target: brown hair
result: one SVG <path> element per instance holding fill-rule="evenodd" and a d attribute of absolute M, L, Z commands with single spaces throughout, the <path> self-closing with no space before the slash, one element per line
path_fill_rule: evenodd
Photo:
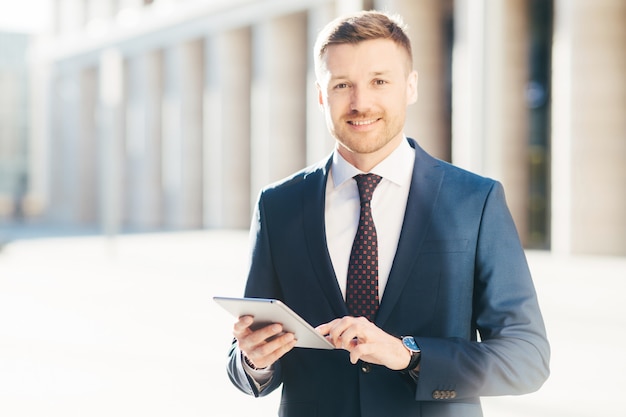
<path fill-rule="evenodd" d="M 316 71 L 318 70 L 322 59 L 327 50 L 330 45 L 351 43 L 354 44 L 367 40 L 382 39 L 390 39 L 407 52 L 410 64 L 412 66 L 412 49 L 410 40 L 407 34 L 407 28 L 399 15 L 391 15 L 377 11 L 363 11 L 351 15 L 340 17 L 332 21 L 323 28 L 318 35 L 314 48 L 314 58 Z"/>

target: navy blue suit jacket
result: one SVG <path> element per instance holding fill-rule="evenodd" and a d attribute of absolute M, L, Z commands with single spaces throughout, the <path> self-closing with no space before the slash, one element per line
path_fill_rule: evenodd
<path fill-rule="evenodd" d="M 403 226 L 394 262 L 375 322 L 380 328 L 396 336 L 413 335 L 422 349 L 421 368 L 417 382 L 405 374 L 380 366 L 367 364 L 351 365 L 347 351 L 329 351 L 295 348 L 276 363 L 274 378 L 260 394 L 241 371 L 236 344 L 231 349 L 229 375 L 237 387 L 251 395 L 264 395 L 282 385 L 282 399 L 278 415 L 288 417 L 328 417 L 481 416 L 479 396 L 521 394 L 537 390 L 548 376 L 549 347 L 530 272 L 500 184 L 431 157 L 409 138 L 416 158 Z M 325 239 L 324 211 L 325 189 L 330 163 L 330 158 L 261 191 L 252 224 L 252 244 L 251 263 L 244 296 L 281 299 L 314 326 L 348 315 L 331 262 Z"/>

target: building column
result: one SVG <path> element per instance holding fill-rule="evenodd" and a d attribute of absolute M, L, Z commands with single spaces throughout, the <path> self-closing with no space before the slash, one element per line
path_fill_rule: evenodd
<path fill-rule="evenodd" d="M 528 17 L 526 0 L 513 0 L 505 2 L 491 2 L 484 0 L 457 0 L 455 4 L 455 30 L 453 110 L 453 163 L 502 182 L 506 191 L 508 204 L 522 241 L 526 243 L 528 232 L 529 169 L 528 152 L 528 112 L 525 93 L 528 81 L 529 52 L 528 43 Z"/>
<path fill-rule="evenodd" d="M 529 113 L 526 97 L 526 91 L 529 81 L 530 56 L 527 0 L 511 0 L 504 2 L 487 2 L 487 62 L 486 82 L 487 105 L 484 116 L 486 120 L 486 132 L 485 162 L 486 174 L 500 180 L 505 188 L 508 204 L 523 243 L 527 244 L 529 229 L 528 223 L 529 213 L 530 173 L 529 150 Z"/>
<path fill-rule="evenodd" d="M 183 78 L 182 101 L 182 121 L 181 132 L 183 141 L 182 145 L 183 169 L 183 188 L 182 193 L 184 208 L 183 228 L 201 228 L 203 224 L 203 102 L 204 76 L 204 45 L 202 40 L 195 40 L 186 43 L 182 46 L 183 58 L 182 74 Z"/>
<path fill-rule="evenodd" d="M 251 65 L 251 39 L 249 27 L 211 36 L 205 40 L 205 65 L 206 71 L 204 118 L 205 122 L 204 139 L 204 226 L 211 228 L 248 228 L 250 221 L 250 101 Z"/>
<path fill-rule="evenodd" d="M 131 228 L 141 230 L 153 230 L 159 228 L 162 222 L 161 169 L 161 97 L 162 93 L 161 72 L 161 55 L 159 51 L 149 51 L 128 59 L 126 72 L 128 81 L 126 104 L 126 132 L 127 142 L 126 146 L 127 186 L 127 191 L 126 195 L 128 224 Z"/>
<path fill-rule="evenodd" d="M 74 145 L 76 149 L 75 159 L 76 171 L 76 185 L 73 191 L 75 195 L 74 202 L 76 212 L 75 219 L 85 225 L 97 225 L 99 218 L 98 171 L 97 143 L 98 144 L 96 117 L 98 98 L 98 75 L 95 67 L 81 69 L 79 90 L 80 98 L 80 104 L 78 116 L 80 125 L 79 134 Z"/>
<path fill-rule="evenodd" d="M 51 110 L 51 127 L 49 153 L 50 162 L 49 166 L 54 168 L 49 174 L 49 203 L 51 219 L 62 224 L 83 226 L 96 224 L 99 216 L 98 195 L 97 153 L 96 108 L 98 100 L 97 81 L 97 72 L 95 68 L 66 67 L 61 64 L 56 69 L 55 92 L 52 98 L 55 104 Z"/>
<path fill-rule="evenodd" d="M 53 223 L 62 222 L 60 204 L 62 204 L 64 195 L 61 178 L 61 173 L 63 165 L 62 151 L 64 147 L 63 140 L 64 139 L 62 122 L 65 118 L 67 98 L 64 93 L 65 89 L 67 76 L 65 76 L 58 65 L 53 65 L 50 70 L 50 94 L 48 99 L 49 111 L 47 119 L 49 124 L 49 130 L 47 133 L 47 148 L 48 152 L 46 153 L 47 169 L 43 174 L 42 181 L 46 183 L 41 187 L 46 190 L 46 214 L 47 220 Z"/>
<path fill-rule="evenodd" d="M 125 176 L 124 151 L 124 89 L 125 85 L 124 74 L 124 59 L 119 50 L 113 49 L 107 49 L 101 53 L 99 70 L 100 100 L 100 114 L 98 127 L 100 156 L 100 209 L 102 228 L 105 235 L 112 237 L 121 231 L 124 220 L 124 180 Z"/>
<path fill-rule="evenodd" d="M 28 111 L 28 100 L 27 93 L 29 84 L 26 75 L 27 64 L 26 59 L 26 48 L 29 43 L 28 36 L 21 34 L 10 34 L 0 33 L 0 108 L 0 222 L 6 218 L 20 222 L 28 215 L 24 202 L 28 189 L 29 180 L 27 171 L 28 151 L 26 144 L 29 134 L 30 126 L 27 119 Z"/>
<path fill-rule="evenodd" d="M 56 68 L 55 87 L 55 99 L 58 104 L 53 110 L 53 141 L 50 154 L 51 159 L 54 163 L 54 168 L 50 173 L 50 214 L 53 221 L 64 225 L 76 223 L 77 209 L 79 202 L 77 190 L 78 178 L 78 159 L 77 155 L 81 126 L 80 119 L 81 109 L 80 68 L 70 68 L 60 65 Z"/>
<path fill-rule="evenodd" d="M 31 72 L 31 86 L 29 120 L 31 131 L 29 142 L 30 157 L 29 162 L 29 190 L 25 204 L 27 213 L 35 219 L 45 215 L 50 206 L 50 185 L 49 181 L 51 169 L 55 162 L 50 158 L 51 148 L 55 145 L 51 142 L 54 137 L 53 133 L 54 119 L 52 115 L 55 111 L 54 100 L 54 87 L 52 66 L 49 62 L 41 60 L 36 62 Z"/>
<path fill-rule="evenodd" d="M 555 0 L 555 25 L 553 57 L 552 206 L 552 250 L 559 253 L 617 255 L 626 255 L 626 160 L 626 77 L 626 51 L 623 46 L 626 42 L 626 3 L 620 0 L 599 0 L 592 2 L 577 0 Z"/>
<path fill-rule="evenodd" d="M 307 23 L 306 14 L 299 13 L 280 17 L 259 24 L 253 27 L 253 61 L 251 149 L 252 155 L 252 200 L 255 201 L 259 190 L 268 183 L 279 179 L 305 166 L 306 140 L 306 101 L 307 41 Z"/>
<path fill-rule="evenodd" d="M 447 2 L 439 0 L 426 0 L 417 2 L 410 0 L 378 0 L 374 2 L 376 8 L 400 14 L 408 26 L 408 30 L 412 45 L 414 60 L 414 67 L 418 73 L 418 102 L 407 109 L 407 120 L 405 126 L 405 132 L 407 136 L 415 138 L 428 152 L 441 159 L 450 160 L 450 122 L 447 98 L 446 39 L 446 30 Z"/>
<path fill-rule="evenodd" d="M 165 226 L 176 229 L 183 228 L 194 228 L 202 226 L 202 140 L 203 54 L 203 42 L 195 41 L 172 47 L 164 51 L 163 129 L 163 155 L 164 216 Z"/>
<path fill-rule="evenodd" d="M 314 44 L 320 30 L 335 17 L 334 8 L 332 3 L 326 3 L 322 5 L 314 7 L 308 11 L 307 21 L 308 37 L 307 56 L 308 66 L 306 86 L 307 87 L 306 106 L 307 127 L 306 128 L 306 164 L 313 164 L 328 155 L 334 148 L 335 141 L 329 132 L 326 122 L 324 113 L 318 103 L 318 91 L 316 87 L 316 77 L 314 63 Z"/>

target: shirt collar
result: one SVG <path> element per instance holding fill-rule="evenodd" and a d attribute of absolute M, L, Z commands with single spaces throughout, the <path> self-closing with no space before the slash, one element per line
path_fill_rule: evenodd
<path fill-rule="evenodd" d="M 373 168 L 370 172 L 380 176 L 400 186 L 404 184 L 411 179 L 415 157 L 415 153 L 405 138 L 395 150 L 386 158 Z M 349 163 L 335 150 L 333 154 L 332 167 L 331 167 L 334 186 L 336 188 L 356 175 L 364 173 Z"/>

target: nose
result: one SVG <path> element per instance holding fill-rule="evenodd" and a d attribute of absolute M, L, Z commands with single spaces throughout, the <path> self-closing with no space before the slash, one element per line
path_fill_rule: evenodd
<path fill-rule="evenodd" d="M 366 89 L 358 86 L 354 85 L 351 90 L 351 94 L 350 101 L 351 111 L 363 113 L 368 111 L 370 107 L 370 96 Z"/>

